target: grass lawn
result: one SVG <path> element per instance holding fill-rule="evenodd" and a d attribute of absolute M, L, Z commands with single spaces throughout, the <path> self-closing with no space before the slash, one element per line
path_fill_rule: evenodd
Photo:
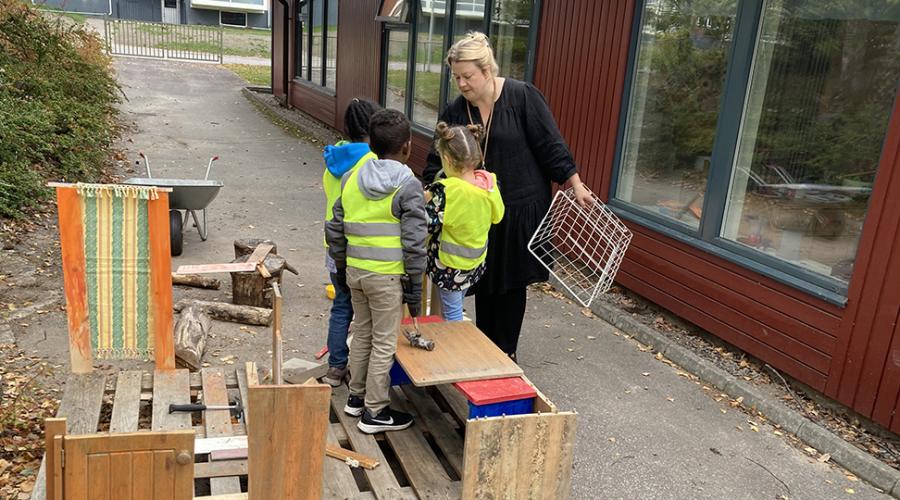
<path fill-rule="evenodd" d="M 253 65 L 237 64 L 225 64 L 224 66 L 232 71 L 252 85 L 259 86 L 271 86 L 271 68 L 268 66 Z"/>
<path fill-rule="evenodd" d="M 437 110 L 440 97 L 440 73 L 419 72 L 416 74 L 415 89 L 415 98 L 417 102 L 427 105 Z M 406 78 L 407 72 L 404 70 L 388 70 L 388 85 L 392 87 L 397 87 L 402 89 L 406 89 Z"/>

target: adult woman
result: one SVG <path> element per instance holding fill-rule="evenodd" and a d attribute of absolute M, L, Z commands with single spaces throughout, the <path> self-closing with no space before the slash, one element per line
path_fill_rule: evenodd
<path fill-rule="evenodd" d="M 490 231 L 486 273 L 476 287 L 476 324 L 494 343 L 514 359 L 526 304 L 526 288 L 529 284 L 548 280 L 548 273 L 527 250 L 527 243 L 548 209 L 551 201 L 551 181 L 561 184 L 569 181 L 574 188 L 577 199 L 583 206 L 590 202 L 591 194 L 578 177 L 577 168 L 542 94 L 531 84 L 498 76 L 498 68 L 488 38 L 482 33 L 472 32 L 451 47 L 446 60 L 461 95 L 441 114 L 440 120 L 452 124 L 478 124 L 484 126 L 483 153 L 483 167 L 496 174 L 506 205 L 506 216 Z M 441 167 L 440 159 L 432 147 L 423 176 L 426 182 L 432 182 Z"/>

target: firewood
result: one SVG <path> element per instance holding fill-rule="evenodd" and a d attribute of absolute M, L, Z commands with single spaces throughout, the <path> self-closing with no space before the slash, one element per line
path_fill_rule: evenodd
<path fill-rule="evenodd" d="M 200 308 L 214 319 L 254 325 L 268 326 L 271 323 L 272 313 L 271 309 L 217 302 L 193 300 L 182 300 L 177 302 L 174 306 L 175 311 L 180 311 L 184 308 L 190 305 L 195 305 Z"/>
<path fill-rule="evenodd" d="M 219 289 L 221 285 L 220 280 L 199 275 L 194 274 L 192 275 L 183 275 L 172 273 L 172 283 L 175 285 L 188 286 L 209 289 Z"/>
<path fill-rule="evenodd" d="M 202 357 L 206 347 L 206 343 L 211 326 L 211 320 L 200 308 L 193 305 L 189 305 L 183 309 L 174 327 L 175 339 L 175 357 L 192 370 L 200 370 Z"/>

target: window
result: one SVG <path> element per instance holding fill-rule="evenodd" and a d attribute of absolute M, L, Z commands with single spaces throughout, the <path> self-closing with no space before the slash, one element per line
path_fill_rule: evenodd
<path fill-rule="evenodd" d="M 220 24 L 225 25 L 243 27 L 247 27 L 247 20 L 246 13 L 240 13 L 232 12 L 220 11 Z"/>
<path fill-rule="evenodd" d="M 846 295 L 867 207 L 900 77 L 900 5 L 889 1 L 848 0 L 839 4 L 812 0 L 724 0 L 688 3 L 672 0 L 647 0 L 641 9 L 636 38 L 612 203 L 624 214 L 644 218 L 688 242 L 694 241 L 794 286 Z"/>
<path fill-rule="evenodd" d="M 443 60 L 451 44 L 461 38 L 466 32 L 475 30 L 485 32 L 491 37 L 502 75 L 530 81 L 534 38 L 533 26 L 538 14 L 535 0 L 382 0 L 377 19 L 385 23 L 382 50 L 382 104 L 404 111 L 419 129 L 425 131 L 433 128 L 441 111 L 458 93 Z M 491 16 L 485 17 L 485 12 L 491 12 Z"/>
<path fill-rule="evenodd" d="M 296 59 L 295 64 L 295 78 L 329 89 L 332 93 L 335 89 L 337 58 L 337 30 L 338 0 L 298 0 L 297 11 L 295 46 Z"/>

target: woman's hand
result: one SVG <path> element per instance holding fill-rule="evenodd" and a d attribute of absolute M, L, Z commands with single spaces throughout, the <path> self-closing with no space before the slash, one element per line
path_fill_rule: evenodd
<path fill-rule="evenodd" d="M 583 208 L 588 209 L 594 202 L 593 195 L 580 179 L 579 175 L 576 172 L 569 180 L 573 188 L 573 193 L 578 204 Z"/>

